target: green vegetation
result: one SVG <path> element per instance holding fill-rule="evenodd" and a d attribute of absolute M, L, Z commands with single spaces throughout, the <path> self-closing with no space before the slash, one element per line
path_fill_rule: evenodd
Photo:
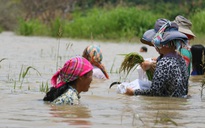
<path fill-rule="evenodd" d="M 20 88 L 22 88 L 22 85 L 26 76 L 28 73 L 29 69 L 33 69 L 34 70 L 41 76 L 40 72 L 36 69 L 34 67 L 30 66 L 27 67 L 26 70 L 23 70 L 23 65 L 22 65 L 20 74 L 19 75 L 19 82 L 21 78 L 21 83 Z M 16 83 L 15 82 L 15 84 L 16 84 Z"/>
<path fill-rule="evenodd" d="M 190 20 L 192 21 L 193 25 L 193 31 L 199 34 L 204 34 L 205 32 L 205 10 L 203 11 L 201 11 L 192 16 Z"/>
<path fill-rule="evenodd" d="M 171 0 L 173 1 L 165 0 L 137 0 L 139 1 L 131 0 L 109 0 L 111 1 L 104 0 L 96 1 L 92 0 L 82 1 L 58 0 L 58 2 L 55 0 L 43 0 L 45 1 L 38 0 L 27 2 L 27 0 L 9 0 L 11 1 L 0 0 L 0 2 L 5 3 L 0 5 L 0 11 L 2 15 L 0 19 L 1 23 L 0 32 L 4 30 L 10 30 L 14 31 L 18 34 L 27 36 L 31 35 L 46 36 L 58 37 L 59 26 L 62 28 L 62 37 L 86 39 L 102 40 L 135 42 L 146 30 L 154 27 L 154 22 L 159 18 L 166 18 L 172 20 L 178 15 L 182 15 L 191 20 L 193 24 L 193 31 L 197 36 L 196 42 L 203 43 L 204 39 L 202 35 L 205 31 L 204 27 L 205 21 L 205 11 L 204 9 L 205 5 L 205 1 L 197 0 L 189 0 L 191 1 L 183 0 Z M 7 10 L 6 12 L 3 10 Z"/>
<path fill-rule="evenodd" d="M 152 28 L 154 23 L 157 18 L 157 16 L 150 12 L 137 9 L 133 7 L 132 8 L 122 7 L 118 7 L 110 10 L 100 9 L 96 8 L 92 9 L 86 13 L 86 16 L 80 17 L 79 15 L 75 17 L 73 21 L 69 22 L 67 22 L 64 28 L 64 35 L 65 37 L 78 38 L 83 38 L 87 39 L 91 38 L 91 36 L 95 39 L 114 39 L 116 40 L 120 38 L 123 39 L 125 38 L 130 40 L 131 39 L 137 36 L 142 36 L 142 35 L 147 28 Z"/>
<path fill-rule="evenodd" d="M 132 69 L 135 67 L 135 68 L 143 62 L 144 62 L 144 58 L 140 55 L 138 53 L 132 52 L 131 53 L 125 54 L 125 56 L 123 62 L 121 64 L 119 72 L 122 73 L 120 72 L 125 72 L 123 73 L 127 72 L 126 74 L 126 78 L 131 70 Z M 153 64 L 149 70 L 146 70 L 146 74 L 148 78 L 148 80 L 152 81 L 150 80 L 152 80 L 155 68 L 155 67 Z"/>
<path fill-rule="evenodd" d="M 45 92 L 46 94 L 49 90 L 49 86 L 48 81 L 45 83 L 42 82 L 41 86 L 39 88 L 40 92 Z"/>

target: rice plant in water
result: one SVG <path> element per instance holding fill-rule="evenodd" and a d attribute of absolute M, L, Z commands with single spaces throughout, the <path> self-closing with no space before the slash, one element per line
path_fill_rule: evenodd
<path fill-rule="evenodd" d="M 116 59 L 115 57 L 112 64 L 112 65 L 110 69 L 110 73 L 113 73 L 114 64 Z"/>
<path fill-rule="evenodd" d="M 1 62 L 4 60 L 8 59 L 6 58 L 2 58 L 0 61 Z"/>
<path fill-rule="evenodd" d="M 135 52 L 133 52 L 126 54 L 121 54 L 125 56 L 125 57 L 122 63 L 121 64 L 119 72 L 121 73 L 122 72 L 126 72 L 126 77 L 127 77 L 131 70 L 132 69 L 135 67 L 135 68 L 143 62 L 144 62 L 144 58 L 142 56 Z M 151 67 L 150 69 L 146 71 L 146 74 L 149 80 L 152 80 L 154 71 L 154 67 Z"/>
<path fill-rule="evenodd" d="M 49 89 L 48 80 L 44 85 L 43 81 L 40 87 L 40 92 L 44 92 L 47 93 Z"/>
<path fill-rule="evenodd" d="M 201 88 L 201 100 L 202 100 L 204 93 L 203 95 L 203 91 L 205 87 L 205 78 L 204 78 L 201 83 L 202 83 Z"/>
<path fill-rule="evenodd" d="M 20 75 L 19 80 L 19 82 L 22 77 L 20 88 L 22 88 L 22 85 L 26 76 L 27 75 L 29 70 L 32 69 L 34 70 L 41 76 L 40 72 L 38 70 L 31 66 L 28 66 L 25 71 L 23 71 L 23 67 L 22 65 L 21 71 L 19 77 Z"/>
<path fill-rule="evenodd" d="M 158 110 L 155 122 L 155 124 L 162 123 L 160 124 L 165 124 L 170 123 L 176 126 L 178 126 L 178 124 L 173 120 L 169 117 L 168 113 L 161 113 L 160 115 L 162 116 L 159 117 L 159 112 Z"/>
<path fill-rule="evenodd" d="M 57 56 L 56 67 L 56 71 L 58 68 L 58 60 L 59 56 L 60 44 L 60 38 L 62 37 L 62 33 L 63 34 L 61 25 L 59 25 L 58 32 L 58 40 L 59 40 L 57 48 Z"/>
<path fill-rule="evenodd" d="M 203 98 L 203 94 L 204 96 L 203 92 L 205 87 L 205 71 L 204 74 L 204 78 L 201 82 L 202 86 L 201 84 L 201 93 L 200 91 L 201 95 L 201 101 Z M 202 54 L 202 64 L 201 65 L 204 72 L 205 70 L 205 56 L 203 51 Z"/>

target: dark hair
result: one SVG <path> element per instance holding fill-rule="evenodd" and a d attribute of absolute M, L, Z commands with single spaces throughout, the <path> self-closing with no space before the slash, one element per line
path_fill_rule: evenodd
<path fill-rule="evenodd" d="M 144 50 L 143 51 L 147 52 L 147 47 L 143 46 L 140 48 Z"/>
<path fill-rule="evenodd" d="M 60 87 L 59 88 L 51 87 L 49 91 L 48 91 L 43 99 L 44 101 L 48 101 L 52 102 L 53 101 L 58 97 L 68 90 L 69 86 L 74 86 L 76 81 L 77 80 L 73 81 L 67 83 Z"/>
<path fill-rule="evenodd" d="M 203 68 L 205 65 L 204 66 L 202 60 L 205 54 L 205 49 L 203 45 L 199 44 L 195 45 L 192 45 L 191 49 L 192 57 L 192 68 L 194 71 L 195 69 L 198 75 L 202 75 L 204 74 L 204 70 Z"/>

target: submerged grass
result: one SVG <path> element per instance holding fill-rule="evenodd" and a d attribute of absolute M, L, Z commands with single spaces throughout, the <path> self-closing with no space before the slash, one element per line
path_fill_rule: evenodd
<path fill-rule="evenodd" d="M 48 81 L 45 83 L 41 82 L 43 83 L 41 84 L 39 90 L 40 88 L 40 92 L 43 92 L 47 93 L 49 89 L 49 86 Z"/>
<path fill-rule="evenodd" d="M 0 63 L 4 60 L 8 59 L 6 58 L 2 58 L 0 61 Z M 0 67 L 1 67 L 1 66 L 0 65 Z"/>
<path fill-rule="evenodd" d="M 163 124 L 167 124 L 170 123 L 176 126 L 178 126 L 178 124 L 173 120 L 169 117 L 168 113 L 163 113 L 160 114 L 159 112 L 158 110 L 155 122 L 155 125 L 159 123 Z M 159 116 L 159 113 L 160 115 L 162 116 Z"/>
<path fill-rule="evenodd" d="M 23 83 L 26 76 L 27 75 L 29 70 L 31 69 L 35 70 L 41 77 L 41 74 L 38 70 L 31 66 L 29 66 L 25 69 L 27 70 L 23 70 L 23 64 L 21 70 L 21 71 L 19 75 L 19 82 L 21 78 L 21 81 L 20 88 L 22 88 Z"/>

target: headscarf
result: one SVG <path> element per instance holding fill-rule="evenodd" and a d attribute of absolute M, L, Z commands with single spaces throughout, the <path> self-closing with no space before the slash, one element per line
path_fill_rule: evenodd
<path fill-rule="evenodd" d="M 101 62 L 103 58 L 101 48 L 96 45 L 91 45 L 87 47 L 86 47 L 83 53 L 83 57 L 85 57 L 89 62 L 90 60 L 91 64 L 101 69 L 101 70 L 107 79 L 109 79 L 109 76 L 106 71 L 104 66 Z"/>
<path fill-rule="evenodd" d="M 152 40 L 153 45 L 159 48 L 162 46 L 163 47 L 169 47 L 174 45 L 178 51 L 182 46 L 183 44 L 186 45 L 187 45 L 187 41 L 188 39 L 186 35 L 182 33 L 181 34 L 178 30 L 178 27 L 176 23 L 168 21 L 166 21 L 161 27 L 158 31 L 154 36 Z"/>
<path fill-rule="evenodd" d="M 65 84 L 65 83 L 73 81 L 89 72 L 93 69 L 93 67 L 90 62 L 86 59 L 82 57 L 78 56 L 76 57 L 74 57 L 70 59 L 65 63 L 63 67 L 56 72 L 51 79 L 51 85 L 52 83 L 53 87 L 58 88 Z M 57 84 L 57 80 L 59 79 L 59 81 Z"/>

